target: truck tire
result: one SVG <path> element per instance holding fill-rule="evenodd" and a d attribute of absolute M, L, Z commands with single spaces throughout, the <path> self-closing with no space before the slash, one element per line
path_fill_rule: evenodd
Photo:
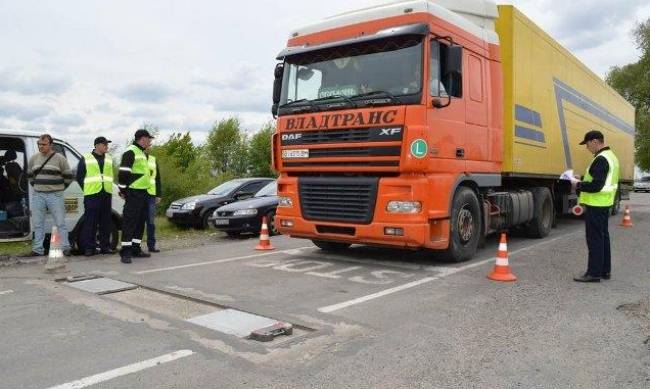
<path fill-rule="evenodd" d="M 611 216 L 615 216 L 618 214 L 619 214 L 621 206 L 621 196 L 620 191 L 617 191 L 614 202 L 613 206 L 611 208 Z"/>
<path fill-rule="evenodd" d="M 549 189 L 545 187 L 536 187 L 532 189 L 534 206 L 533 218 L 527 226 L 526 231 L 527 236 L 531 238 L 543 238 L 549 235 L 553 225 L 555 214 L 551 193 Z"/>
<path fill-rule="evenodd" d="M 278 230 L 275 221 L 275 217 L 276 213 L 273 209 L 266 214 L 267 220 L 267 226 L 269 234 L 269 236 L 274 236 L 279 235 L 279 231 Z"/>
<path fill-rule="evenodd" d="M 448 249 L 444 252 L 443 257 L 450 262 L 462 262 L 471 259 L 476 253 L 480 239 L 482 230 L 481 211 L 479 201 L 475 192 L 471 189 L 467 187 L 461 187 L 456 192 L 453 199 L 450 220 L 450 236 Z"/>
<path fill-rule="evenodd" d="M 334 242 L 318 240 L 312 240 L 312 243 L 319 248 L 326 251 L 341 251 L 346 249 L 350 247 L 351 245 L 350 243 Z"/>
<path fill-rule="evenodd" d="M 72 232 L 69 233 L 69 240 L 71 247 L 72 251 L 75 255 L 79 255 L 83 254 L 81 238 L 81 232 L 84 220 L 83 216 L 82 216 L 75 227 Z M 120 235 L 118 226 L 118 222 L 113 216 L 112 223 L 110 233 L 109 242 L 111 250 L 116 250 L 119 243 Z M 99 241 L 97 238 L 96 240 L 98 243 Z"/>

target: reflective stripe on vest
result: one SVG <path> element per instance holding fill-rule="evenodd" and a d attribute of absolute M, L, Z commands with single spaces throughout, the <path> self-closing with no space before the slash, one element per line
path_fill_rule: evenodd
<path fill-rule="evenodd" d="M 155 156 L 149 154 L 148 159 L 148 163 L 150 175 L 150 185 L 147 191 L 150 195 L 155 196 L 156 196 L 156 177 L 157 173 L 156 166 L 156 160 Z"/>
<path fill-rule="evenodd" d="M 618 187 L 619 177 L 619 160 L 611 150 L 605 150 L 593 159 L 586 171 L 583 181 L 586 182 L 593 182 L 593 177 L 589 174 L 589 169 L 598 156 L 602 156 L 607 160 L 609 167 L 605 183 L 600 192 L 594 193 L 581 192 L 579 202 L 581 204 L 598 207 L 608 207 L 613 205 L 614 203 Z"/>
<path fill-rule="evenodd" d="M 102 188 L 111 195 L 113 187 L 113 162 L 111 156 L 107 154 L 105 154 L 103 169 L 100 169 L 99 163 L 92 153 L 84 154 L 84 160 L 86 167 L 86 175 L 84 179 L 84 195 L 87 196 L 96 194 L 101 192 Z"/>
<path fill-rule="evenodd" d="M 134 162 L 131 170 L 132 174 L 140 175 L 142 176 L 128 186 L 132 189 L 148 190 L 150 183 L 150 177 L 148 165 L 147 161 L 147 157 L 143 151 L 138 147 L 134 145 L 130 145 L 127 150 L 132 151 L 135 156 Z"/>

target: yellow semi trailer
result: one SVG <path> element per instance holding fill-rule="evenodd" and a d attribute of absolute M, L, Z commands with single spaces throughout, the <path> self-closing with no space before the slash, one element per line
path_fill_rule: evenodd
<path fill-rule="evenodd" d="M 597 129 L 604 133 L 606 142 L 619 157 L 621 169 L 621 181 L 632 183 L 634 166 L 634 108 L 622 97 L 568 51 L 514 7 L 510 5 L 498 6 L 499 17 L 496 21 L 496 30 L 500 38 L 503 74 L 504 96 L 504 158 L 502 168 L 503 172 L 512 175 L 524 174 L 557 176 L 569 169 L 574 169 L 575 173 L 582 175 L 593 157 L 579 144 L 588 130 Z"/>

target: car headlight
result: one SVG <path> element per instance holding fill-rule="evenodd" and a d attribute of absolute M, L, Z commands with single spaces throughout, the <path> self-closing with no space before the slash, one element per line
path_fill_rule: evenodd
<path fill-rule="evenodd" d="M 235 216 L 255 215 L 258 213 L 257 209 L 239 209 L 241 210 L 237 210 L 232 214 Z"/>
<path fill-rule="evenodd" d="M 191 210 L 195 209 L 196 205 L 196 202 L 191 202 L 183 204 L 182 209 L 187 210 Z"/>
<path fill-rule="evenodd" d="M 292 200 L 290 197 L 280 196 L 282 197 L 278 197 L 278 206 L 281 207 L 292 207 L 293 205 Z"/>
<path fill-rule="evenodd" d="M 417 201 L 389 201 L 386 207 L 386 211 L 389 213 L 398 213 L 413 214 L 418 213 L 422 210 L 421 202 Z"/>

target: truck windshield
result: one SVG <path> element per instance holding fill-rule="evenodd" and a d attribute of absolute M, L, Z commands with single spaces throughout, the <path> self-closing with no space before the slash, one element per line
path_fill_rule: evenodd
<path fill-rule="evenodd" d="M 422 57 L 423 49 L 421 36 L 401 36 L 354 45 L 333 48 L 286 57 L 280 106 L 308 106 L 313 110 L 331 109 L 331 105 L 319 105 L 337 98 L 348 103 L 353 103 L 356 96 L 370 96 L 374 99 L 382 99 L 388 103 L 418 103 L 422 88 Z"/>

